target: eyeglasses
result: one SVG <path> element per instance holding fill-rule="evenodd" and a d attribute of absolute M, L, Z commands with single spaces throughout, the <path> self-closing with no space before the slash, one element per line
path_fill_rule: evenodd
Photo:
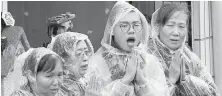
<path fill-rule="evenodd" d="M 126 32 L 125 33 L 129 31 L 131 27 L 131 24 L 127 22 L 123 23 L 120 23 L 118 26 L 121 28 L 122 32 Z M 133 23 L 132 26 L 135 32 L 140 32 L 141 31 L 143 27 L 141 23 Z"/>
<path fill-rule="evenodd" d="M 88 50 L 82 51 L 78 50 L 75 55 L 76 55 L 77 58 L 83 57 L 84 53 L 86 56 L 91 56 L 92 54 L 92 52 Z"/>

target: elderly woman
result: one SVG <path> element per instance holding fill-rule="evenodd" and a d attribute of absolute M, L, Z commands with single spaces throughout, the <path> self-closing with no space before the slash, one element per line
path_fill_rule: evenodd
<path fill-rule="evenodd" d="M 218 96 L 219 94 L 216 86 L 214 82 L 212 77 L 209 72 L 207 72 L 205 65 L 203 65 L 197 55 L 190 51 L 185 44 L 185 38 L 188 32 L 189 18 L 190 16 L 189 11 L 186 6 L 179 4 L 167 4 L 165 5 L 164 5 L 153 14 L 151 23 L 153 30 L 152 29 L 153 35 L 151 36 L 153 36 L 151 40 L 149 40 L 148 48 L 147 52 L 152 54 L 156 56 L 162 64 L 170 91 L 172 96 Z"/>
<path fill-rule="evenodd" d="M 9 96 L 63 96 L 65 95 L 61 93 L 60 88 L 61 84 L 63 80 L 63 67 L 62 67 L 64 62 L 62 58 L 55 53 L 48 49 L 44 48 L 36 48 L 30 51 L 29 54 L 25 54 L 28 56 L 22 55 L 26 58 L 22 58 L 22 60 L 18 61 L 25 64 L 21 64 L 22 68 L 15 70 L 14 74 L 18 75 L 17 78 L 18 79 L 17 83 L 19 83 L 19 87 L 17 89 L 13 89 L 16 90 Z"/>
<path fill-rule="evenodd" d="M 59 34 L 66 32 L 70 32 L 72 30 L 73 26 L 73 24 L 71 20 L 74 18 L 75 18 L 75 14 L 71 14 L 70 12 L 65 13 L 67 14 L 63 14 L 56 16 L 55 16 L 48 18 L 47 22 L 48 24 L 48 28 L 47 33 L 49 37 L 51 42 L 47 43 L 45 43 L 44 42 L 43 47 L 51 47 L 51 44 L 49 43 L 54 42 L 54 37 Z"/>
<path fill-rule="evenodd" d="M 55 38 L 55 41 L 52 46 L 52 50 L 60 55 L 65 61 L 64 67 L 65 77 L 64 82 L 62 88 L 65 92 L 69 94 L 69 96 L 85 96 L 85 85 L 86 83 L 84 78 L 84 74 L 85 74 L 87 69 L 88 69 L 89 58 L 91 57 L 94 52 L 93 46 L 88 38 L 88 36 L 80 33 L 72 32 L 68 32 L 57 35 Z"/>
<path fill-rule="evenodd" d="M 131 5 L 126 2 L 119 1 L 115 4 L 110 13 L 107 23 L 103 38 L 101 43 L 102 45 L 90 60 L 90 64 L 86 74 L 86 76 L 89 80 L 86 89 L 86 96 L 145 96 L 143 95 L 150 96 L 163 96 L 167 95 L 166 87 L 167 87 L 163 70 L 161 69 L 160 64 L 155 57 L 150 55 L 143 51 L 143 47 L 145 46 L 148 36 L 149 26 L 146 19 L 142 13 L 137 9 Z"/>

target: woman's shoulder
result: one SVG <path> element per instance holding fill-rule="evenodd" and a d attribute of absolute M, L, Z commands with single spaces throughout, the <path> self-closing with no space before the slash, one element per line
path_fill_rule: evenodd
<path fill-rule="evenodd" d="M 193 52 L 187 47 L 185 47 L 183 51 L 184 51 L 184 53 L 188 58 L 190 60 L 193 62 L 200 62 L 200 57 L 199 59 L 198 55 Z"/>

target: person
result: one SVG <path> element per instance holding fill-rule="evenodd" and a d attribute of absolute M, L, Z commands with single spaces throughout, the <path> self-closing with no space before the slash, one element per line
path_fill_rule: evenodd
<path fill-rule="evenodd" d="M 21 65 L 17 70 L 13 70 L 15 71 L 13 76 L 14 76 L 18 77 L 17 82 L 19 87 L 16 88 L 18 89 L 14 89 L 14 92 L 9 96 L 67 96 L 64 94 L 62 94 L 61 90 L 60 92 L 60 87 L 63 80 L 63 67 L 62 67 L 64 62 L 62 58 L 55 53 L 48 49 L 42 47 L 39 48 L 35 48 L 28 53 L 30 54 L 25 54 L 28 56 L 22 55 L 27 58 L 20 58 L 22 59 L 18 61 L 25 64 L 19 64 Z"/>
<path fill-rule="evenodd" d="M 80 33 L 74 32 L 67 32 L 60 34 L 55 37 L 55 41 L 52 46 L 52 50 L 58 54 L 65 60 L 64 69 L 65 76 L 63 86 L 62 84 L 62 88 L 64 92 L 69 94 L 69 96 L 85 96 L 85 91 L 86 81 L 84 76 L 88 67 L 89 61 L 88 61 L 91 56 L 93 55 L 94 51 L 93 47 L 89 39 L 88 40 L 88 36 Z"/>
<path fill-rule="evenodd" d="M 28 40 L 24 31 L 22 27 L 16 26 L 14 26 L 15 21 L 12 16 L 10 12 L 1 12 L 1 41 L 2 39 L 1 48 L 1 79 L 2 81 L 4 77 L 6 77 L 9 72 L 12 71 L 14 65 L 14 61 L 16 57 L 28 50 L 30 47 Z"/>
<path fill-rule="evenodd" d="M 186 5 L 178 4 L 171 3 L 173 4 L 166 4 L 164 5 L 153 13 L 151 25 L 152 25 L 152 37 L 150 41 L 149 39 L 147 52 L 154 55 L 158 58 L 162 65 L 167 81 L 171 96 L 218 96 L 219 94 L 216 86 L 212 77 L 208 71 L 207 70 L 205 65 L 201 63 L 201 61 L 197 55 L 190 50 L 189 50 L 185 44 L 185 39 L 188 32 L 188 27 L 189 23 L 190 13 Z"/>
<path fill-rule="evenodd" d="M 138 9 L 126 2 L 122 1 L 118 1 L 114 6 L 111 11 L 108 18 L 107 23 L 104 34 L 104 36 L 101 42 L 101 46 L 94 55 L 90 59 L 90 63 L 86 75 L 87 81 L 88 79 L 85 94 L 87 96 L 145 96 L 143 95 L 150 96 L 168 96 L 166 81 L 163 70 L 162 70 L 159 62 L 156 57 L 151 55 L 147 54 L 143 48 L 146 44 L 149 33 L 150 28 L 145 17 Z"/>
<path fill-rule="evenodd" d="M 56 16 L 51 17 L 47 19 L 48 27 L 47 33 L 50 39 L 50 42 L 46 43 L 43 44 L 43 47 L 50 47 L 50 43 L 53 42 L 54 42 L 54 37 L 57 35 L 62 33 L 71 31 L 73 27 L 73 24 L 71 20 L 75 18 L 75 14 L 71 14 L 70 12 L 66 12 L 66 14 L 63 14 Z"/>

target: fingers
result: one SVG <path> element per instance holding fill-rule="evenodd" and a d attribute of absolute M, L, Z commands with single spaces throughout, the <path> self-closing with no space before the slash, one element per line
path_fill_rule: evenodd
<path fill-rule="evenodd" d="M 185 65 L 186 63 L 184 59 L 182 59 L 181 70 L 180 74 L 181 72 L 180 77 L 180 79 L 181 81 L 185 79 L 186 72 L 185 68 L 186 69 Z"/>

